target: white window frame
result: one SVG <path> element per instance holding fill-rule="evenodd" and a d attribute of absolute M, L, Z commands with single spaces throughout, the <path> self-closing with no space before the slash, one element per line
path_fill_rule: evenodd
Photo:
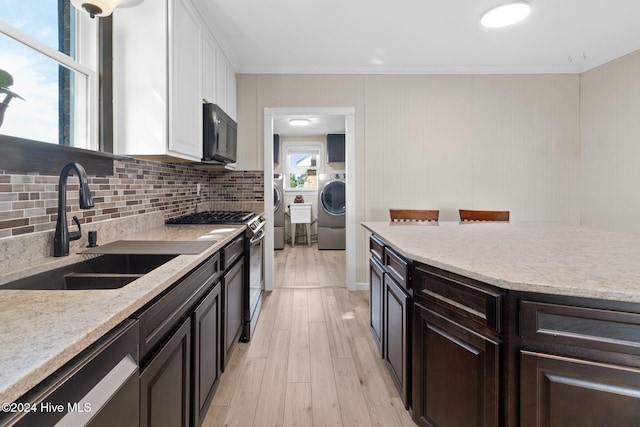
<path fill-rule="evenodd" d="M 323 162 L 322 162 L 324 151 L 322 142 L 318 141 L 287 141 L 282 144 L 282 149 L 284 157 L 283 176 L 284 190 L 286 194 L 317 194 L 318 188 L 313 189 L 305 188 L 289 188 L 289 177 L 290 171 L 289 156 L 295 154 L 313 154 L 318 156 L 316 167 L 317 179 L 322 172 Z"/>
<path fill-rule="evenodd" d="M 0 32 L 28 48 L 34 50 L 76 73 L 74 93 L 74 114 L 72 118 L 73 136 L 73 147 L 95 150 L 99 150 L 98 127 L 98 91 L 99 87 L 97 70 L 98 58 L 97 19 L 91 19 L 87 13 L 82 13 L 72 7 L 72 11 L 75 15 L 76 28 L 75 32 L 76 60 L 61 52 L 48 46 L 40 41 L 1 20 L 0 21 Z"/>

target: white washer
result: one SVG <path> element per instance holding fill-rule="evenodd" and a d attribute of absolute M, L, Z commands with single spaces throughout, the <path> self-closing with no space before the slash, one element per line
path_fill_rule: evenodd
<path fill-rule="evenodd" d="M 273 194 L 274 202 L 274 249 L 284 249 L 285 239 L 284 234 L 285 212 L 285 208 L 283 186 L 283 178 L 281 174 L 274 174 Z"/>
<path fill-rule="evenodd" d="M 318 231 L 318 249 L 326 249 L 345 250 L 346 200 L 346 175 L 342 173 L 335 174 L 320 174 L 318 182 L 318 219 L 317 223 Z"/>

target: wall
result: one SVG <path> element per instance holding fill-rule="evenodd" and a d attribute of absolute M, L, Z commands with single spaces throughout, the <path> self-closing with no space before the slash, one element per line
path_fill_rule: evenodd
<path fill-rule="evenodd" d="M 200 210 L 214 209 L 223 210 L 262 210 L 264 181 L 262 172 L 240 171 L 200 170 L 181 164 L 172 164 L 130 159 L 114 161 L 114 174 L 109 176 L 89 176 L 88 180 L 95 204 L 94 209 L 80 210 L 78 206 L 78 189 L 77 178 L 69 176 L 67 190 L 67 217 L 70 222 L 74 215 L 78 217 L 85 231 L 82 240 L 71 243 L 71 250 L 76 250 L 86 245 L 86 230 L 96 229 L 95 224 L 122 218 L 130 218 L 159 211 L 165 219 Z M 58 176 L 8 173 L 0 169 L 0 265 L 6 265 L 14 260 L 18 263 L 53 255 L 53 232 L 57 220 L 58 192 Z M 196 195 L 196 185 L 201 183 L 201 196 Z M 16 252 L 18 247 L 25 247 L 23 255 Z M 16 244 L 21 237 L 29 237 L 21 240 L 29 244 Z M 126 227 L 119 231 L 123 234 L 130 232 Z"/>
<path fill-rule="evenodd" d="M 581 220 L 584 225 L 600 227 L 634 233 L 640 233 L 640 197 L 638 197 L 638 186 L 640 177 L 640 50 L 581 74 L 580 132 L 581 148 Z"/>
<path fill-rule="evenodd" d="M 579 180 L 580 155 L 579 134 L 579 75 L 238 75 L 238 100 L 239 145 L 244 153 L 253 153 L 250 161 L 254 168 L 262 168 L 263 148 L 263 113 L 265 107 L 355 107 L 357 213 L 357 282 L 366 282 L 368 250 L 367 235 L 359 225 L 361 221 L 387 220 L 389 207 L 441 209 L 441 220 L 458 220 L 457 208 L 511 210 L 513 220 L 550 220 L 576 224 L 580 221 Z"/>

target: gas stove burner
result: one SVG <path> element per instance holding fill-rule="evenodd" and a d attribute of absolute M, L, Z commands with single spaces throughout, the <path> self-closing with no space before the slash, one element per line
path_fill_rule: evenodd
<path fill-rule="evenodd" d="M 257 215 L 255 212 L 232 211 L 206 211 L 204 212 L 194 213 L 171 219 L 166 222 L 168 224 L 245 224 Z"/>

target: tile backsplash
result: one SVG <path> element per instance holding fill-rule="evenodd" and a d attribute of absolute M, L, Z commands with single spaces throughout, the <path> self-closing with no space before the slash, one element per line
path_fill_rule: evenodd
<path fill-rule="evenodd" d="M 114 173 L 109 176 L 92 176 L 88 169 L 89 183 L 96 207 L 88 210 L 79 210 L 77 177 L 69 176 L 67 183 L 67 218 L 77 216 L 81 224 L 86 224 L 161 211 L 166 219 L 199 210 L 215 209 L 228 210 L 260 210 L 263 205 L 264 180 L 262 171 L 200 170 L 188 165 L 130 159 L 114 161 Z M 57 216 L 58 196 L 58 176 L 34 174 L 10 174 L 0 170 L 0 238 L 54 230 Z M 200 183 L 200 196 L 196 193 Z"/>

